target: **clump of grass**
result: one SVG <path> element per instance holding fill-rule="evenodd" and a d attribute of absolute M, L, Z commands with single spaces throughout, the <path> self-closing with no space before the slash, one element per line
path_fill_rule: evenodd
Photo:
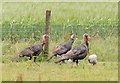
<path fill-rule="evenodd" d="M 22 82 L 23 80 L 23 74 L 21 73 L 20 72 L 16 78 L 16 83 L 24 83 Z"/>

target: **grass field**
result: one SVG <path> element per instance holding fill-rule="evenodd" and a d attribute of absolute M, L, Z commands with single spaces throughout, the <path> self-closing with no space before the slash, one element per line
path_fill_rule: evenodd
<path fill-rule="evenodd" d="M 23 62 L 24 63 L 15 63 L 3 64 L 3 76 L 2 80 L 4 81 L 9 80 L 14 81 L 19 78 L 17 77 L 20 76 L 21 76 L 23 80 L 28 81 L 30 80 L 35 81 L 59 81 L 59 80 L 63 81 L 67 80 L 72 81 L 85 81 L 83 80 L 90 81 L 101 81 L 99 80 L 104 81 L 104 80 L 109 81 L 114 81 L 118 80 L 117 75 L 118 77 L 118 70 L 117 72 L 118 67 L 116 66 L 119 65 L 115 62 L 111 63 L 113 62 L 99 62 L 97 65 L 93 66 L 84 61 L 80 61 L 79 66 L 80 67 L 75 67 L 71 68 L 72 66 L 72 64 L 68 63 L 67 64 L 57 65 L 52 63 L 48 63 L 44 62 L 40 64 L 40 68 L 38 65 L 34 64 L 31 65 L 33 66 L 28 66 L 27 64 Z"/>
<path fill-rule="evenodd" d="M 117 7 L 117 3 L 115 2 L 110 3 L 108 2 L 100 2 L 102 3 L 94 2 L 73 2 L 75 3 L 70 2 L 64 3 L 66 2 L 39 2 L 41 3 L 36 2 L 32 3 L 32 2 L 24 2 L 18 3 L 14 2 L 7 2 L 2 4 L 2 43 L 2 70 L 3 68 L 2 75 L 2 79 L 3 81 L 10 80 L 16 80 L 22 73 L 23 77 L 22 75 L 23 80 L 77 80 L 81 81 L 85 80 L 102 80 L 109 81 L 118 80 L 118 27 L 117 29 L 118 24 L 117 11 L 118 13 Z M 98 64 L 94 66 L 90 65 L 87 61 L 87 57 L 86 56 L 85 60 L 79 62 L 79 67 L 77 67 L 71 68 L 72 63 L 61 64 L 63 65 L 57 65 L 53 63 L 56 58 L 53 59 L 50 63 L 44 62 L 37 62 L 40 66 L 40 67 L 35 64 L 32 64 L 32 66 L 28 66 L 26 63 L 27 58 L 20 60 L 22 62 L 12 62 L 11 59 L 19 52 L 25 48 L 31 45 L 33 45 L 42 41 L 42 35 L 44 34 L 45 20 L 45 11 L 49 9 L 52 11 L 50 30 L 50 46 L 49 44 L 50 53 L 51 55 L 52 50 L 60 43 L 64 42 L 69 38 L 65 36 L 65 34 L 69 34 L 73 32 L 75 33 L 77 38 L 76 39 L 74 44 L 72 45 L 75 46 L 81 44 L 80 42 L 83 42 L 82 36 L 85 32 L 89 34 L 91 38 L 90 43 L 90 54 L 95 53 L 97 54 L 98 58 Z M 41 59 L 40 57 L 37 59 Z"/>

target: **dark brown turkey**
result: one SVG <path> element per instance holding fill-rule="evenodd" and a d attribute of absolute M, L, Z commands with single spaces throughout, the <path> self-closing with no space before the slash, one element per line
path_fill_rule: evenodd
<path fill-rule="evenodd" d="M 26 56 L 31 58 L 29 60 L 33 59 L 32 58 L 32 56 L 39 56 L 39 55 L 43 49 L 43 47 L 46 43 L 46 42 L 48 35 L 46 34 L 44 35 L 43 36 L 43 42 L 39 44 L 37 44 L 33 46 L 28 47 L 26 48 L 18 54 L 19 57 L 23 57 Z M 34 57 L 34 63 L 36 61 L 36 57 Z"/>
<path fill-rule="evenodd" d="M 88 34 L 85 33 L 83 36 L 83 37 L 85 41 L 84 43 L 80 45 L 73 48 L 65 54 L 62 55 L 64 56 L 55 61 L 55 63 L 58 63 L 64 60 L 72 59 L 74 63 L 75 61 L 77 66 L 78 64 L 78 60 L 80 60 L 84 59 L 87 55 L 89 51 L 89 47 L 88 38 Z"/>
<path fill-rule="evenodd" d="M 75 38 L 75 34 L 73 34 L 72 33 L 71 38 L 68 42 L 61 44 L 55 48 L 55 49 L 49 57 L 48 57 L 47 61 L 50 61 L 48 60 L 52 59 L 53 56 L 61 55 L 60 56 L 66 53 L 70 50 L 71 50 L 73 42 L 74 42 Z"/>

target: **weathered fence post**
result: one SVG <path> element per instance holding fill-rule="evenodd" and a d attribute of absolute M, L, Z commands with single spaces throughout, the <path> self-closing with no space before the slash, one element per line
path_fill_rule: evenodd
<path fill-rule="evenodd" d="M 50 26 L 50 22 L 51 10 L 46 10 L 46 21 L 45 30 L 45 34 L 48 34 L 49 35 Z M 44 50 L 45 48 L 45 54 L 48 55 L 49 53 L 49 38 L 48 36 L 47 41 L 45 45 L 45 46 Z"/>

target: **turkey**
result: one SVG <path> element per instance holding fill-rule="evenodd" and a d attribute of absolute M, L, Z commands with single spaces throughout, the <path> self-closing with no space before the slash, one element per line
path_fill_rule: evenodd
<path fill-rule="evenodd" d="M 64 60 L 72 59 L 74 63 L 75 61 L 77 66 L 78 64 L 78 60 L 81 60 L 85 58 L 89 52 L 89 47 L 88 38 L 88 34 L 85 33 L 83 36 L 83 37 L 85 41 L 84 43 L 80 45 L 73 48 L 65 54 L 62 55 L 64 56 L 60 58 L 55 61 L 56 64 Z"/>
<path fill-rule="evenodd" d="M 88 57 L 88 62 L 92 64 L 93 65 L 97 64 L 97 58 L 96 54 L 93 54 Z"/>
<path fill-rule="evenodd" d="M 61 55 L 67 53 L 72 47 L 73 42 L 74 43 L 75 38 L 75 34 L 73 34 L 72 33 L 71 38 L 68 42 L 61 44 L 55 48 L 55 49 L 52 53 L 48 58 L 47 60 L 48 62 L 51 58 L 52 60 L 53 55 L 54 56 L 60 55 L 62 57 Z M 64 61 L 63 60 L 63 62 L 64 62 Z"/>
<path fill-rule="evenodd" d="M 46 43 L 48 36 L 46 33 L 44 36 L 43 34 L 43 42 L 39 44 L 37 44 L 33 46 L 28 47 L 26 48 L 18 54 L 19 57 L 23 57 L 26 56 L 31 58 L 29 60 L 33 59 L 32 58 L 32 56 L 39 56 L 39 55 L 43 49 L 43 47 Z M 34 63 L 36 61 L 36 57 L 34 57 Z"/>

